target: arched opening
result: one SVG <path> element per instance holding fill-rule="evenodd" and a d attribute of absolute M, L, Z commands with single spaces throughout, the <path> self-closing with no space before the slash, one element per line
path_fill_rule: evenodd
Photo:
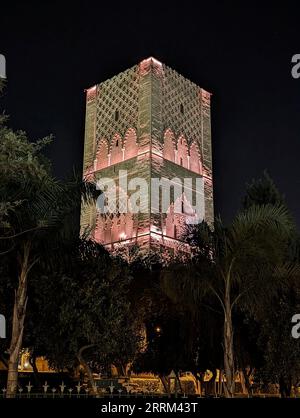
<path fill-rule="evenodd" d="M 177 163 L 185 168 L 188 168 L 188 149 L 187 142 L 184 136 L 182 135 L 181 135 L 178 140 L 177 145 Z"/>
<path fill-rule="evenodd" d="M 195 172 L 199 174 L 202 174 L 202 167 L 201 156 L 198 145 L 194 142 L 193 142 L 190 147 L 190 170 Z"/>
<path fill-rule="evenodd" d="M 120 162 L 123 160 L 122 141 L 121 136 L 118 134 L 117 134 L 113 137 L 111 145 L 111 155 L 110 162 L 111 164 L 115 164 Z"/>
<path fill-rule="evenodd" d="M 114 187 L 113 189 L 109 190 L 107 196 L 105 196 L 106 213 L 97 212 L 97 218 L 94 237 L 97 242 L 107 244 L 107 243 L 123 241 L 132 238 L 134 235 L 134 221 L 127 195 L 120 187 Z"/>
<path fill-rule="evenodd" d="M 108 166 L 108 144 L 106 140 L 104 139 L 102 139 L 99 143 L 97 148 L 96 157 L 96 170 L 99 170 Z"/>
<path fill-rule="evenodd" d="M 136 133 L 134 129 L 130 128 L 126 133 L 124 139 L 124 157 L 125 159 L 129 159 L 134 157 L 137 155 L 138 151 L 137 141 L 137 137 Z"/>

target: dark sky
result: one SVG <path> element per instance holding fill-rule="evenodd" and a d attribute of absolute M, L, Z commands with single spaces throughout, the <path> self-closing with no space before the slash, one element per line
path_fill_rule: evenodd
<path fill-rule="evenodd" d="M 183 2 L 149 1 L 132 2 L 128 1 L 60 1 L 42 2 L 9 0 L 0 4 L 0 52 L 7 57 L 8 86 L 1 104 L 11 116 L 10 123 L 13 128 L 24 129 L 33 140 L 53 132 L 55 139 L 48 152 L 58 176 L 65 176 L 76 166 L 81 168 L 83 143 L 85 100 L 84 89 L 129 68 L 148 56 L 155 57 L 212 93 L 212 128 L 215 200 L 216 212 L 220 214 L 229 221 L 239 206 L 246 183 L 267 169 L 285 196 L 300 225 L 300 178 L 298 164 L 300 149 L 300 80 L 291 77 L 291 57 L 300 51 L 300 8 L 296 2 L 266 2 L 226 1 L 187 1 Z"/>

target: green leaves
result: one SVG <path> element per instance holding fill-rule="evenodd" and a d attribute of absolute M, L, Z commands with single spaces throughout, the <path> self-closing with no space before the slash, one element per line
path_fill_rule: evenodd
<path fill-rule="evenodd" d="M 119 360 L 130 361 L 135 354 L 140 339 L 137 329 L 137 318 L 133 315 L 128 298 L 128 292 L 131 279 L 127 266 L 119 261 L 114 259 L 99 245 L 92 241 L 78 240 L 70 250 L 68 265 L 61 264 L 57 258 L 56 271 L 51 270 L 47 272 L 47 278 L 41 282 L 38 277 L 38 272 L 34 283 L 35 305 L 28 305 L 32 312 L 40 312 L 39 316 L 33 319 L 33 330 L 34 340 L 38 339 L 52 365 L 59 369 L 67 366 L 72 367 L 77 361 L 77 355 L 82 346 L 93 345 L 84 354 L 85 359 L 103 364 L 107 360 L 113 362 Z M 36 328 L 39 332 L 36 336 Z"/>
<path fill-rule="evenodd" d="M 267 171 L 264 171 L 263 175 L 261 178 L 253 180 L 246 188 L 246 193 L 243 202 L 243 206 L 246 210 L 253 205 L 262 206 L 269 204 L 275 206 L 279 205 L 286 206 L 285 200 L 283 195 L 279 191 Z"/>
<path fill-rule="evenodd" d="M 267 204 L 262 206 L 252 205 L 250 208 L 240 212 L 233 221 L 229 229 L 229 237 L 233 245 L 246 243 L 244 242 L 257 240 L 256 241 L 262 240 L 266 235 L 268 239 L 270 235 L 277 239 L 288 239 L 294 231 L 295 226 L 286 207 L 282 205 L 275 205 Z"/>
<path fill-rule="evenodd" d="M 171 265 L 167 270 L 162 272 L 162 288 L 171 300 L 179 306 L 186 307 L 194 316 L 203 314 L 203 305 L 207 306 L 212 311 L 221 310 L 225 317 L 242 310 L 259 321 L 264 317 L 267 307 L 272 305 L 274 298 L 294 281 L 299 283 L 300 271 L 298 264 L 287 258 L 288 248 L 295 238 L 295 226 L 285 205 L 267 203 L 262 205 L 253 204 L 239 212 L 230 225 L 224 225 L 221 219 L 217 217 L 213 229 L 204 223 L 188 228 L 186 234 L 186 238 L 192 248 L 192 259 L 184 265 L 176 264 Z"/>

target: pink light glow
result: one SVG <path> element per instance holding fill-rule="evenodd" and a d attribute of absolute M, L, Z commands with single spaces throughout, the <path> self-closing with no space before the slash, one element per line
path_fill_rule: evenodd
<path fill-rule="evenodd" d="M 152 57 L 151 57 L 147 60 L 152 60 L 153 63 L 158 66 L 162 66 L 162 63 L 156 59 Z"/>
<path fill-rule="evenodd" d="M 132 158 L 136 156 L 138 152 L 137 140 L 137 136 L 135 130 L 131 128 L 130 128 L 125 135 L 124 140 L 124 159 L 126 160 Z"/>
<path fill-rule="evenodd" d="M 87 101 L 91 101 L 95 99 L 96 97 L 97 90 L 97 86 L 96 85 L 90 88 L 85 90 L 86 92 Z"/>
<path fill-rule="evenodd" d="M 118 134 L 117 134 L 113 137 L 110 149 L 111 158 L 110 162 L 112 165 L 121 162 L 123 159 L 122 140 L 121 136 Z"/>
<path fill-rule="evenodd" d="M 97 86 L 95 85 L 87 89 L 86 90 L 87 94 L 88 94 L 95 91 Z"/>
<path fill-rule="evenodd" d="M 190 146 L 190 170 L 195 172 L 199 174 L 202 174 L 202 168 L 201 157 L 198 145 L 197 144 L 193 142 Z"/>
<path fill-rule="evenodd" d="M 137 136 L 135 129 L 129 128 L 126 133 L 123 139 L 119 134 L 115 134 L 109 143 L 106 139 L 102 138 L 98 143 L 94 165 L 96 171 L 106 168 L 111 165 L 113 165 L 137 156 L 143 153 L 138 153 L 138 149 Z"/>
<path fill-rule="evenodd" d="M 100 141 L 97 148 L 95 169 L 98 170 L 105 168 L 108 166 L 108 144 L 106 140 L 104 139 Z"/>
<path fill-rule="evenodd" d="M 184 136 L 182 135 L 178 138 L 177 145 L 177 158 L 176 162 L 177 164 L 182 166 L 185 168 L 189 168 L 188 165 L 188 147 L 187 142 Z"/>
<path fill-rule="evenodd" d="M 140 70 L 140 73 L 142 76 L 147 74 L 150 70 L 152 67 L 154 70 L 157 74 L 161 74 L 162 72 L 162 63 L 160 62 L 156 59 L 152 57 L 150 57 L 140 62 L 139 66 Z"/>

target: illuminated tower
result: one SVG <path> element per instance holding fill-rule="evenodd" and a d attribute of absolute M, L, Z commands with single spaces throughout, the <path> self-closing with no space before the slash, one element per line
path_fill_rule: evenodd
<path fill-rule="evenodd" d="M 191 178 L 194 183 L 196 178 L 203 178 L 203 191 L 201 195 L 204 219 L 209 223 L 213 223 L 213 200 L 210 115 L 210 94 L 165 65 L 152 58 L 148 58 L 137 65 L 87 90 L 84 153 L 84 176 L 97 179 L 104 178 L 111 178 L 115 180 L 118 194 L 130 197 L 130 193 L 119 185 L 119 170 L 127 171 L 127 181 L 136 178 L 143 178 L 150 185 L 152 178 L 182 179 Z M 187 217 L 192 214 L 184 192 L 180 198 L 182 202 L 182 213 L 174 213 L 175 196 L 171 194 L 171 203 L 166 214 L 159 209 L 153 214 L 151 209 L 146 213 L 130 213 L 130 204 L 127 212 L 118 206 L 116 213 L 99 214 L 95 207 L 82 207 L 81 226 L 82 230 L 90 229 L 94 239 L 104 244 L 111 250 L 126 245 L 127 249 L 137 245 L 144 250 L 168 249 L 172 252 L 185 247 L 181 238 Z M 150 202 L 151 185 L 147 194 Z"/>

